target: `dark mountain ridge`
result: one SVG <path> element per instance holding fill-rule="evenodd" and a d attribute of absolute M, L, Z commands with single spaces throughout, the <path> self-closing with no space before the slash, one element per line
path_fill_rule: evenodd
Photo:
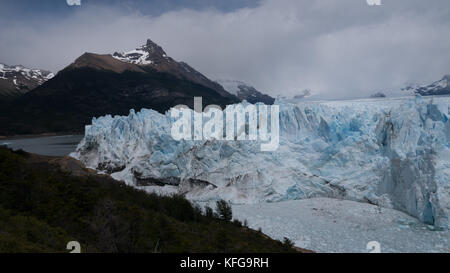
<path fill-rule="evenodd" d="M 226 105 L 239 102 L 237 97 L 228 93 L 219 85 L 209 80 L 198 72 L 191 68 L 189 74 L 184 64 L 177 63 L 171 59 L 165 62 L 154 59 L 151 64 L 145 62 L 137 63 L 129 60 L 125 61 L 115 58 L 111 55 L 85 53 L 51 79 L 29 92 L 11 102 L 4 102 L 0 104 L 0 135 L 34 134 L 47 133 L 83 133 L 85 125 L 90 124 L 92 118 L 108 114 L 115 115 L 127 115 L 131 109 L 138 111 L 143 108 L 152 109 L 163 113 L 172 107 L 181 104 L 193 107 L 193 96 L 202 96 L 204 105 L 215 104 L 225 107 Z M 154 56 L 148 52 L 147 56 Z M 147 48 L 151 43 L 147 42 Z M 159 54 L 160 58 L 166 58 Z"/>
<path fill-rule="evenodd" d="M 164 50 L 158 45 L 149 39 L 148 38 L 146 44 L 131 51 L 119 53 L 120 52 L 115 52 L 112 56 L 116 59 L 121 61 L 146 67 L 150 67 L 160 72 L 165 72 L 173 75 L 180 79 L 184 79 L 205 86 L 214 90 L 224 97 L 230 97 L 231 95 L 219 84 L 210 80 L 205 76 L 184 62 L 178 62 L 168 56 Z"/>

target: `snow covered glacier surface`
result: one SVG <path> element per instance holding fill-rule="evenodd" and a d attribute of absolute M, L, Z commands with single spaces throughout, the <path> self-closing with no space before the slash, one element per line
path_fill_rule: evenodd
<path fill-rule="evenodd" d="M 257 141 L 176 141 L 170 136 L 172 119 L 169 114 L 163 115 L 151 110 L 146 110 L 136 113 L 132 110 L 128 116 L 105 116 L 93 120 L 91 125 L 87 126 L 85 136 L 73 156 L 92 168 L 110 173 L 116 178 L 136 187 L 163 192 L 179 192 L 196 201 L 209 201 L 222 198 L 237 204 L 272 202 L 320 197 L 337 198 L 370 203 L 403 211 L 426 223 L 443 228 L 450 228 L 450 97 L 407 98 L 309 102 L 291 104 L 281 101 L 276 102 L 280 107 L 280 146 L 275 152 L 262 152 Z"/>

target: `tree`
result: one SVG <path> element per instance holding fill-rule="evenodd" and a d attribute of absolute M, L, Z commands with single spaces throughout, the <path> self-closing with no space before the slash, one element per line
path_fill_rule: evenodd
<path fill-rule="evenodd" d="M 285 237 L 284 236 L 283 243 L 283 247 L 287 250 L 291 249 L 294 245 L 294 244 L 289 238 Z"/>
<path fill-rule="evenodd" d="M 211 219 L 214 218 L 216 218 L 216 216 L 212 208 L 208 206 L 206 206 L 205 209 L 205 216 Z"/>
<path fill-rule="evenodd" d="M 232 209 L 230 205 L 224 200 L 220 200 L 216 202 L 216 209 L 219 219 L 229 222 L 232 218 Z"/>

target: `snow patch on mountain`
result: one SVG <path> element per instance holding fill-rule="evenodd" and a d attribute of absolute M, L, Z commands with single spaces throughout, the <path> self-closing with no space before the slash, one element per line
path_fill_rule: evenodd
<path fill-rule="evenodd" d="M 38 83 L 39 84 L 41 84 L 50 79 L 54 77 L 54 74 L 50 72 L 38 69 L 33 69 L 27 68 L 21 65 L 9 66 L 4 64 L 0 64 L 0 78 L 3 79 L 16 79 L 19 74 L 23 76 L 24 78 L 28 80 L 32 80 Z M 17 85 L 17 81 L 15 81 L 15 85 Z"/>
<path fill-rule="evenodd" d="M 449 95 L 450 93 L 450 75 L 446 75 L 440 80 L 433 83 L 429 85 L 424 86 L 416 85 L 410 85 L 407 87 L 402 90 L 404 91 L 409 91 L 415 94 L 419 94 L 423 96 L 440 95 Z"/>
<path fill-rule="evenodd" d="M 144 50 L 143 51 L 143 47 L 141 47 L 134 50 L 129 51 L 120 53 L 115 52 L 112 56 L 116 59 L 117 59 L 121 61 L 127 62 L 140 65 L 148 65 L 153 63 L 149 56 L 150 54 Z"/>
<path fill-rule="evenodd" d="M 112 57 L 121 61 L 135 64 L 140 65 L 156 65 L 163 62 L 175 62 L 169 57 L 168 57 L 164 50 L 158 45 L 149 39 L 148 39 L 145 45 L 143 45 L 133 50 L 125 52 L 115 52 Z"/>
<path fill-rule="evenodd" d="M 217 82 L 223 86 L 225 90 L 232 94 L 237 96 L 239 91 L 242 90 L 238 87 L 241 86 L 248 86 L 247 84 L 241 81 L 233 80 L 223 80 L 220 79 L 215 81 Z"/>
<path fill-rule="evenodd" d="M 200 73 L 186 63 L 182 62 L 178 62 L 166 54 L 163 48 L 148 38 L 146 44 L 139 47 L 134 50 L 120 53 L 116 51 L 112 56 L 112 57 L 122 62 L 135 64 L 139 66 L 151 67 L 157 71 L 170 74 L 180 79 L 194 82 L 194 83 L 202 85 L 215 91 L 221 96 L 226 97 L 229 101 L 234 102 L 238 101 L 235 96 L 233 96 L 227 92 L 217 83 L 210 80 L 205 76 Z"/>
<path fill-rule="evenodd" d="M 209 201 L 223 198 L 237 204 L 284 201 L 317 197 L 327 197 L 365 202 L 403 211 L 426 223 L 445 228 L 450 228 L 450 111 L 448 97 L 418 98 L 374 99 L 343 101 L 311 101 L 294 104 L 281 101 L 276 102 L 280 107 L 280 148 L 273 152 L 261 152 L 259 141 L 176 141 L 170 136 L 172 120 L 169 114 L 162 115 L 153 110 L 131 111 L 128 116 L 107 116 L 92 120 L 92 125 L 86 126 L 85 136 L 73 156 L 92 168 L 110 173 L 116 178 L 136 187 L 149 190 L 160 189 L 185 193 L 188 198 L 198 201 Z"/>

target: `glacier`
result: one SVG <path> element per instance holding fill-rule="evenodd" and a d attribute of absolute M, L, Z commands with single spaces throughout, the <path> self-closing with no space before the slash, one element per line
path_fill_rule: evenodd
<path fill-rule="evenodd" d="M 441 229 L 422 223 L 418 220 L 398 210 L 384 208 L 366 203 L 330 198 L 312 198 L 310 199 L 294 200 L 282 202 L 236 205 L 232 205 L 233 215 L 236 219 L 247 222 L 249 227 L 255 230 L 260 230 L 272 238 L 281 240 L 285 237 L 290 239 L 296 246 L 320 253 L 369 253 L 367 246 L 369 242 L 374 241 L 379 242 L 381 253 L 450 253 L 450 230 Z"/>
<path fill-rule="evenodd" d="M 222 198 L 236 204 L 252 204 L 323 197 L 362 202 L 402 211 L 428 224 L 445 229 L 450 229 L 450 97 L 416 97 L 335 101 L 308 101 L 292 103 L 280 99 L 275 102 L 280 108 L 280 144 L 278 150 L 271 152 L 261 152 L 259 141 L 220 141 L 216 140 L 176 141 L 171 137 L 171 125 L 173 120 L 168 112 L 164 115 L 152 110 L 142 109 L 139 113 L 131 109 L 128 116 L 105 116 L 93 119 L 91 125 L 86 126 L 85 136 L 71 156 L 83 162 L 86 166 L 109 174 L 113 177 L 137 188 L 164 193 L 178 192 L 197 202 L 208 202 Z"/>

